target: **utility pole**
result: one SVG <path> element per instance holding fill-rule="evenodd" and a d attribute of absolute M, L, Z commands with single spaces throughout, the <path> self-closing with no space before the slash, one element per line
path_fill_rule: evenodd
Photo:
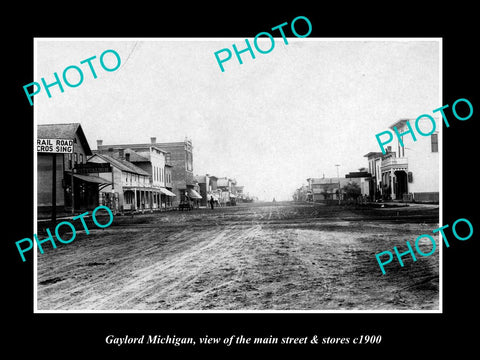
<path fill-rule="evenodd" d="M 338 189 L 338 203 L 340 206 L 340 194 L 341 190 L 340 188 L 339 171 L 339 166 L 340 166 L 339 164 L 335 164 L 335 165 L 337 169 L 337 173 Z"/>
<path fill-rule="evenodd" d="M 54 223 L 55 225 L 56 219 L 56 166 L 57 154 L 53 152 L 52 157 L 52 206 L 51 215 L 52 227 Z"/>

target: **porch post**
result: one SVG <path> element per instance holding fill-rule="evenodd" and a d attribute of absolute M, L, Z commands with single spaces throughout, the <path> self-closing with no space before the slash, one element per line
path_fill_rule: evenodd
<path fill-rule="evenodd" d="M 137 208 L 137 191 L 138 190 L 134 189 L 134 207 L 135 211 L 139 210 Z"/>
<path fill-rule="evenodd" d="M 391 180 L 390 178 L 391 184 L 391 199 L 394 200 L 396 199 L 396 196 L 394 188 L 394 170 L 392 169 L 390 170 Z"/>

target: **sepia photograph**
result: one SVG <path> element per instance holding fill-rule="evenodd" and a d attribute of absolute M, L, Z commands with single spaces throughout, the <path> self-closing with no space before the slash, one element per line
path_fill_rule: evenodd
<path fill-rule="evenodd" d="M 442 38 L 322 38 L 286 33 L 288 41 L 277 33 L 256 38 L 34 38 L 34 77 L 25 89 L 25 107 L 34 104 L 34 216 L 35 242 L 16 244 L 21 257 L 30 252 L 34 253 L 34 312 L 144 312 L 148 313 L 215 312 L 342 312 L 442 312 L 442 238 L 438 230 L 442 223 L 442 112 Z M 468 114 L 468 104 L 459 103 L 456 108 L 460 117 Z M 306 34 L 299 19 L 297 32 Z"/>

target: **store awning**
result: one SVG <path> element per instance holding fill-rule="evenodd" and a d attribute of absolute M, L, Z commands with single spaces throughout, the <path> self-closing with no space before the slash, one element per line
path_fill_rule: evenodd
<path fill-rule="evenodd" d="M 176 195 L 172 192 L 167 189 L 163 188 L 160 188 L 160 192 L 168 196 L 175 197 Z"/>
<path fill-rule="evenodd" d="M 97 176 L 87 175 L 76 174 L 72 175 L 76 178 L 77 178 L 86 182 L 102 184 L 111 184 L 112 182 L 103 178 Z"/>
<path fill-rule="evenodd" d="M 190 189 L 188 191 L 189 193 L 189 197 L 192 198 L 197 199 L 201 199 L 202 197 L 199 193 L 192 189 Z"/>

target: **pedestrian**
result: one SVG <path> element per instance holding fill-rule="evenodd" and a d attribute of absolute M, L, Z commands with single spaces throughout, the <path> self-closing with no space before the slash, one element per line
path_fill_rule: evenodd
<path fill-rule="evenodd" d="M 210 204 L 212 211 L 214 208 L 214 199 L 212 195 L 210 198 Z"/>

